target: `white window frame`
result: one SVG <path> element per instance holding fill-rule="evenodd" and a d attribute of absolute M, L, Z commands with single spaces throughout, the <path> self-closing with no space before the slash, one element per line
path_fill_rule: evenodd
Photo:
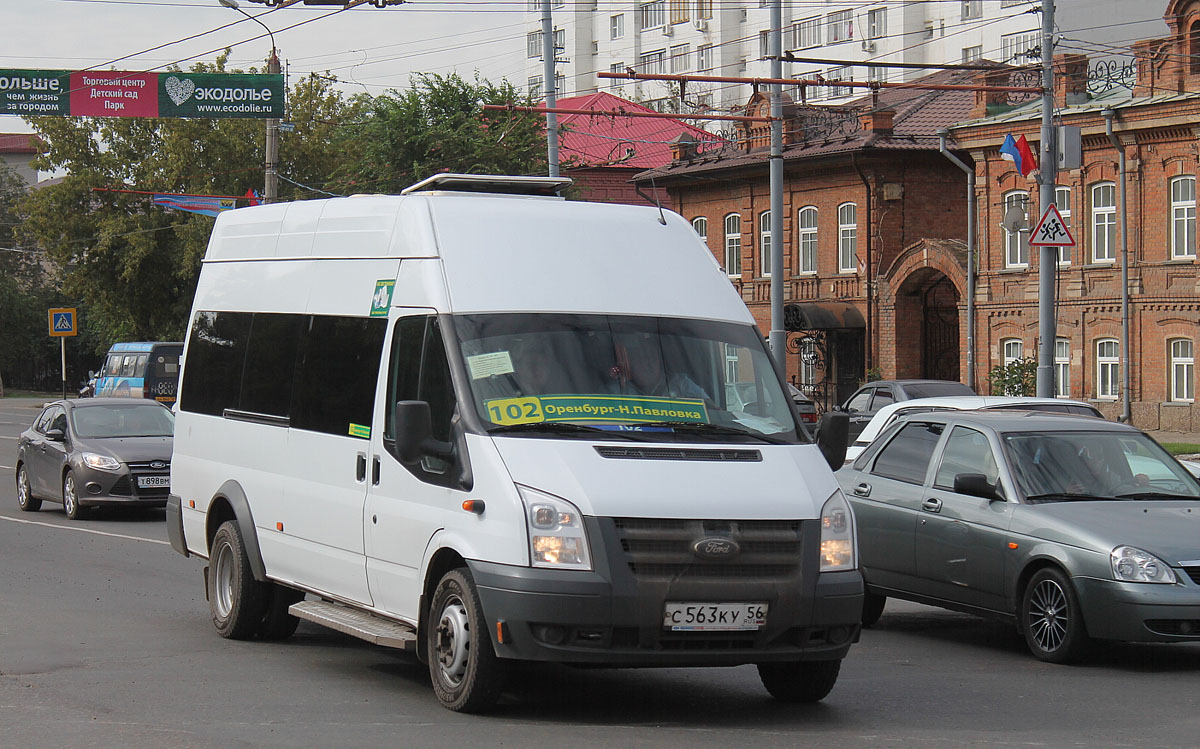
<path fill-rule="evenodd" d="M 1019 338 L 1006 338 L 1001 340 L 1000 344 L 1001 358 L 1002 365 L 1006 367 L 1022 359 L 1023 357 L 1023 341 Z"/>
<path fill-rule="evenodd" d="M 530 97 L 535 100 L 540 99 L 544 96 L 543 87 L 543 76 L 539 75 L 529 76 L 527 80 L 527 90 Z"/>
<path fill-rule="evenodd" d="M 1192 403 L 1195 398 L 1194 340 L 1186 338 L 1177 338 L 1168 340 L 1168 350 L 1170 358 L 1170 401 Z"/>
<path fill-rule="evenodd" d="M 1095 341 L 1096 360 L 1096 398 L 1103 400 L 1116 400 L 1120 392 L 1120 354 L 1119 341 L 1115 338 L 1102 338 Z"/>
<path fill-rule="evenodd" d="M 708 221 L 707 217 L 700 216 L 693 219 L 691 223 L 693 228 L 701 239 L 707 246 L 708 236 Z"/>
<path fill-rule="evenodd" d="M 826 95 L 830 98 L 837 98 L 849 96 L 853 93 L 851 87 L 837 86 L 837 82 L 853 80 L 852 70 L 850 66 L 838 66 L 840 67 L 829 68 L 824 76 L 829 85 L 826 86 Z"/>
<path fill-rule="evenodd" d="M 802 19 L 793 25 L 793 49 L 805 49 L 822 46 L 822 16 L 813 16 L 808 18 Z"/>
<path fill-rule="evenodd" d="M 1054 354 L 1055 396 L 1061 398 L 1070 398 L 1070 340 L 1065 338 L 1056 338 Z"/>
<path fill-rule="evenodd" d="M 542 35 L 541 30 L 527 33 L 527 58 L 532 59 L 541 57 L 543 52 Z"/>
<path fill-rule="evenodd" d="M 640 3 L 637 10 L 638 14 L 639 30 L 645 31 L 666 26 L 667 10 L 665 0 L 648 0 Z"/>
<path fill-rule="evenodd" d="M 1058 185 L 1055 190 L 1055 204 L 1063 220 L 1064 224 L 1069 231 L 1071 225 L 1072 205 L 1071 201 L 1072 187 Z M 1071 248 L 1067 246 L 1058 247 L 1059 254 L 1057 263 L 1059 267 L 1071 265 Z"/>
<path fill-rule="evenodd" d="M 838 226 L 838 273 L 857 273 L 858 268 L 857 257 L 857 205 L 853 202 L 847 202 L 838 206 L 837 212 Z"/>
<path fill-rule="evenodd" d="M 961 62 L 964 64 L 968 64 L 983 58 L 983 45 L 975 45 L 973 46 L 961 49 Z"/>
<path fill-rule="evenodd" d="M 771 211 L 767 210 L 760 213 L 759 218 L 760 252 L 759 260 L 760 270 L 759 276 L 768 279 L 771 275 Z"/>
<path fill-rule="evenodd" d="M 724 251 L 726 272 L 730 277 L 741 278 L 741 215 L 735 212 L 726 215 L 723 220 L 724 228 Z"/>
<path fill-rule="evenodd" d="M 1040 47 L 1040 30 L 1030 30 L 1001 36 L 1001 57 L 1000 62 L 1016 64 L 1021 64 L 1029 62 L 1026 53 L 1031 49 Z"/>
<path fill-rule="evenodd" d="M 638 58 L 637 72 L 645 74 L 652 74 L 661 75 L 666 73 L 666 49 L 660 49 L 640 54 Z"/>
<path fill-rule="evenodd" d="M 696 70 L 699 72 L 705 72 L 713 70 L 713 44 L 705 44 L 703 45 L 698 45 L 696 49 Z"/>
<path fill-rule="evenodd" d="M 1091 199 L 1091 255 L 1093 263 L 1114 263 L 1116 259 L 1117 228 L 1116 223 L 1116 187 L 1114 182 L 1099 182 L 1090 187 L 1089 192 Z M 1102 204 L 1102 199 L 1108 202 Z"/>
<path fill-rule="evenodd" d="M 887 7 L 867 10 L 866 23 L 866 37 L 869 39 L 880 39 L 886 37 L 887 33 Z"/>
<path fill-rule="evenodd" d="M 625 34 L 624 13 L 610 16 L 610 40 L 614 40 L 623 38 Z"/>
<path fill-rule="evenodd" d="M 1195 259 L 1197 255 L 1196 244 L 1196 177 L 1192 175 L 1181 175 L 1170 180 L 1171 218 L 1171 256 L 1173 260 Z"/>
<path fill-rule="evenodd" d="M 680 73 L 688 71 L 689 67 L 691 50 L 690 44 L 671 45 L 669 54 L 670 62 L 669 66 L 672 73 Z"/>
<path fill-rule="evenodd" d="M 627 67 L 624 62 L 618 62 L 610 65 L 609 72 L 613 74 L 624 74 Z M 614 78 L 608 80 L 609 88 L 618 88 L 626 82 L 625 79 Z"/>
<path fill-rule="evenodd" d="M 846 42 L 853 40 L 853 22 L 851 10 L 846 10 L 830 13 L 826 17 L 826 42 L 831 45 Z"/>
<path fill-rule="evenodd" d="M 982 18 L 982 0 L 961 0 L 961 21 L 970 21 Z"/>
<path fill-rule="evenodd" d="M 1023 231 L 1019 230 L 1014 232 L 1004 229 L 1005 268 L 1027 268 L 1029 264 L 1029 231 Z M 1023 205 L 1028 217 L 1029 205 L 1029 192 L 1025 190 L 1015 190 L 1004 194 L 1003 199 L 1003 213 L 1007 213 L 1010 207 L 1015 204 Z"/>
<path fill-rule="evenodd" d="M 801 208 L 797 213 L 798 262 L 799 273 L 808 275 L 817 274 L 817 260 L 819 211 L 817 207 L 812 205 Z"/>
<path fill-rule="evenodd" d="M 888 76 L 888 68 L 875 65 L 867 65 L 867 81 L 872 82 L 887 82 Z"/>

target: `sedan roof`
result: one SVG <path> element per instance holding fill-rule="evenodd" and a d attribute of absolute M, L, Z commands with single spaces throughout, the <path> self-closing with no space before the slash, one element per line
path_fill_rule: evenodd
<path fill-rule="evenodd" d="M 1014 410 L 1023 405 L 1075 405 L 1091 408 L 1089 404 L 1079 401 L 1065 399 L 1016 396 L 957 395 L 910 399 L 889 404 L 879 409 L 856 439 L 856 444 L 870 443 L 891 422 L 893 417 L 898 411 L 921 410 L 925 413 L 953 410 L 970 410 L 1000 408 Z"/>
<path fill-rule="evenodd" d="M 1006 409 L 1002 410 L 957 410 L 921 413 L 902 416 L 903 420 L 926 420 L 954 424 L 965 424 L 989 428 L 997 432 L 1066 431 L 1104 431 L 1139 433 L 1142 431 L 1130 425 L 1079 415 Z"/>

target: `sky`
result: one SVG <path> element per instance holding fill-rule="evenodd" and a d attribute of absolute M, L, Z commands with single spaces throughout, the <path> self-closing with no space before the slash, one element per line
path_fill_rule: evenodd
<path fill-rule="evenodd" d="M 522 84 L 525 77 L 526 0 L 452 0 L 441 2 L 414 0 L 380 10 L 368 4 L 339 12 L 338 7 L 298 5 L 277 9 L 247 0 L 238 0 L 240 9 L 257 18 L 272 32 L 289 85 L 308 73 L 330 74 L 345 82 L 344 91 L 380 94 L 391 88 L 405 88 L 413 72 L 458 73 L 469 79 L 477 69 L 484 78 L 497 82 L 504 78 Z M 4 30 L 0 53 L 0 69 L 164 71 L 173 63 L 186 70 L 196 61 L 213 62 L 222 48 L 232 47 L 228 68 L 262 67 L 271 47 L 264 27 L 214 0 L 0 0 L 0 29 Z M 0 133 L 32 132 L 32 128 L 18 117 L 0 115 Z"/>

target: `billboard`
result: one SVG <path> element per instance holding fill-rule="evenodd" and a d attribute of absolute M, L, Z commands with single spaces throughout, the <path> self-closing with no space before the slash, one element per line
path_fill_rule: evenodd
<path fill-rule="evenodd" d="M 169 73 L 0 69 L 0 113 L 23 116 L 54 116 L 201 118 L 281 118 L 284 113 L 285 90 L 283 76 L 278 74 Z"/>

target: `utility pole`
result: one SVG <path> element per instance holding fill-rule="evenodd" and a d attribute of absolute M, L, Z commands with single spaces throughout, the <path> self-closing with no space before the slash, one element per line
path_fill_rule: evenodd
<path fill-rule="evenodd" d="M 556 50 L 552 17 L 552 0 L 541 0 L 542 14 L 541 18 L 544 63 L 543 68 L 545 103 L 546 109 L 554 109 L 556 105 L 555 72 Z M 557 114 L 553 112 L 546 112 L 548 175 L 552 177 L 559 176 L 559 151 Z"/>
<path fill-rule="evenodd" d="M 1044 214 L 1055 199 L 1057 164 L 1057 139 L 1053 121 L 1054 103 L 1053 61 L 1054 0 L 1042 0 L 1042 30 L 1040 50 L 1042 70 L 1041 152 L 1039 173 L 1040 195 L 1040 215 Z M 1042 246 L 1039 257 L 1039 342 L 1036 395 L 1040 397 L 1049 398 L 1054 396 L 1054 354 L 1056 339 L 1056 312 L 1055 279 L 1060 247 Z"/>
<path fill-rule="evenodd" d="M 266 120 L 265 165 L 264 203 L 270 204 L 278 201 L 278 154 L 279 118 L 270 118 Z M 280 64 L 275 46 L 272 40 L 271 56 L 268 63 L 268 74 L 280 74 Z"/>
<path fill-rule="evenodd" d="M 782 85 L 774 82 L 769 88 L 771 121 L 770 126 L 769 188 L 770 192 L 770 267 L 771 324 L 768 340 L 771 352 L 782 376 L 786 379 L 786 331 L 784 327 L 784 293 L 783 218 Z M 782 0 L 772 0 L 770 12 L 770 66 L 771 78 L 782 79 Z"/>

